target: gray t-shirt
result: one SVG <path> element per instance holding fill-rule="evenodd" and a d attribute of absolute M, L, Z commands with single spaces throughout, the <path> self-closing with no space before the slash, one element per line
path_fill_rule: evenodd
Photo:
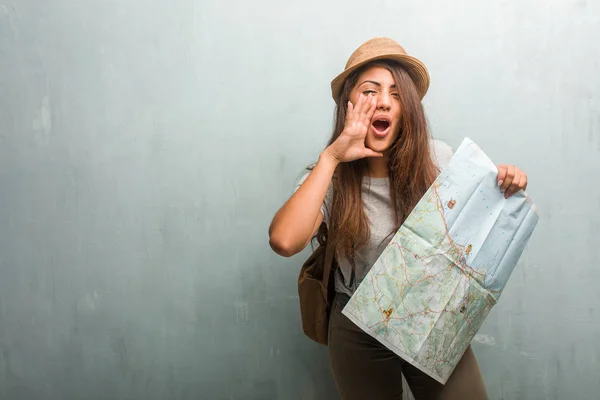
<path fill-rule="evenodd" d="M 355 253 L 355 265 L 354 276 L 352 276 L 352 265 L 345 259 L 337 259 L 340 267 L 335 275 L 335 287 L 337 292 L 345 293 L 351 296 L 383 251 L 393 236 L 391 234 L 394 230 L 394 212 L 391 202 L 388 178 L 380 178 L 364 177 L 362 184 L 362 197 L 365 211 L 370 223 L 370 238 L 368 244 Z M 431 140 L 432 159 L 440 172 L 447 166 L 453 154 L 452 148 L 440 140 Z M 332 184 L 328 191 L 321 209 L 323 220 L 327 225 L 329 222 L 329 208 L 332 198 Z M 295 189 L 297 190 L 311 172 L 307 172 L 298 181 Z"/>

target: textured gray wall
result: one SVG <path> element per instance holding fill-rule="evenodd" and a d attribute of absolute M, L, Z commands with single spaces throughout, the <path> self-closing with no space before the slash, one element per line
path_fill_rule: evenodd
<path fill-rule="evenodd" d="M 289 194 L 301 168 L 315 159 L 330 133 L 333 106 L 328 85 L 355 46 L 376 35 L 391 36 L 427 63 L 433 82 L 425 102 L 434 135 L 456 147 L 465 135 L 476 141 L 495 161 L 516 163 L 530 174 L 530 189 L 543 217 L 505 292 L 474 343 L 492 399 L 593 399 L 600 393 L 600 249 L 600 184 L 600 3 L 582 0 L 457 1 L 313 1 L 294 2 L 225 0 L 215 1 L 101 0 L 0 0 L 0 399 L 326 399 L 335 397 L 324 351 L 301 334 L 295 284 L 299 267 L 308 252 L 290 259 L 278 258 L 267 246 L 269 219 Z"/>

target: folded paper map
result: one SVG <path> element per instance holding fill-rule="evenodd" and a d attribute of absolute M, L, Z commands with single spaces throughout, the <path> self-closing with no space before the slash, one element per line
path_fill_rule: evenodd
<path fill-rule="evenodd" d="M 343 313 L 358 326 L 408 362 L 440 382 L 445 384 L 470 343 L 501 294 L 538 221 L 537 209 L 525 192 L 521 191 L 506 199 L 497 184 L 497 167 L 474 142 L 466 138 L 454 154 L 449 164 L 440 174 L 397 232 L 343 309 Z"/>

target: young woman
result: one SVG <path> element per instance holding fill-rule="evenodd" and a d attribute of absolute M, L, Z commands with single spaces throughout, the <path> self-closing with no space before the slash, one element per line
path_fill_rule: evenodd
<path fill-rule="evenodd" d="M 299 181 L 294 193 L 276 214 L 269 229 L 271 247 L 277 254 L 288 257 L 302 251 L 317 233 L 323 221 L 327 227 L 328 240 L 335 248 L 339 267 L 335 275 L 336 296 L 330 318 L 328 345 L 331 365 L 338 389 L 343 399 L 402 399 L 402 373 L 417 400 L 442 398 L 469 399 L 484 399 L 488 397 L 472 349 L 468 349 L 446 385 L 442 385 L 406 362 L 355 325 L 340 312 L 401 224 L 452 157 L 452 151 L 449 146 L 430 137 L 421 101 L 429 86 L 429 76 L 425 67 L 419 60 L 408 55 L 400 45 L 388 38 L 375 38 L 361 45 L 350 57 L 343 72 L 332 81 L 332 94 L 336 104 L 336 120 L 332 137 L 316 163 Z M 499 165 L 498 184 L 507 197 L 527 186 L 527 176 L 513 165 Z"/>

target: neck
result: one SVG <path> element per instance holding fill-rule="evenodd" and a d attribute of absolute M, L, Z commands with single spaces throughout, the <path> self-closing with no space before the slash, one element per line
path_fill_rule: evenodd
<path fill-rule="evenodd" d="M 382 157 L 373 157 L 367 159 L 368 167 L 368 176 L 375 178 L 385 178 L 389 176 L 388 169 L 388 155 L 386 154 Z"/>

